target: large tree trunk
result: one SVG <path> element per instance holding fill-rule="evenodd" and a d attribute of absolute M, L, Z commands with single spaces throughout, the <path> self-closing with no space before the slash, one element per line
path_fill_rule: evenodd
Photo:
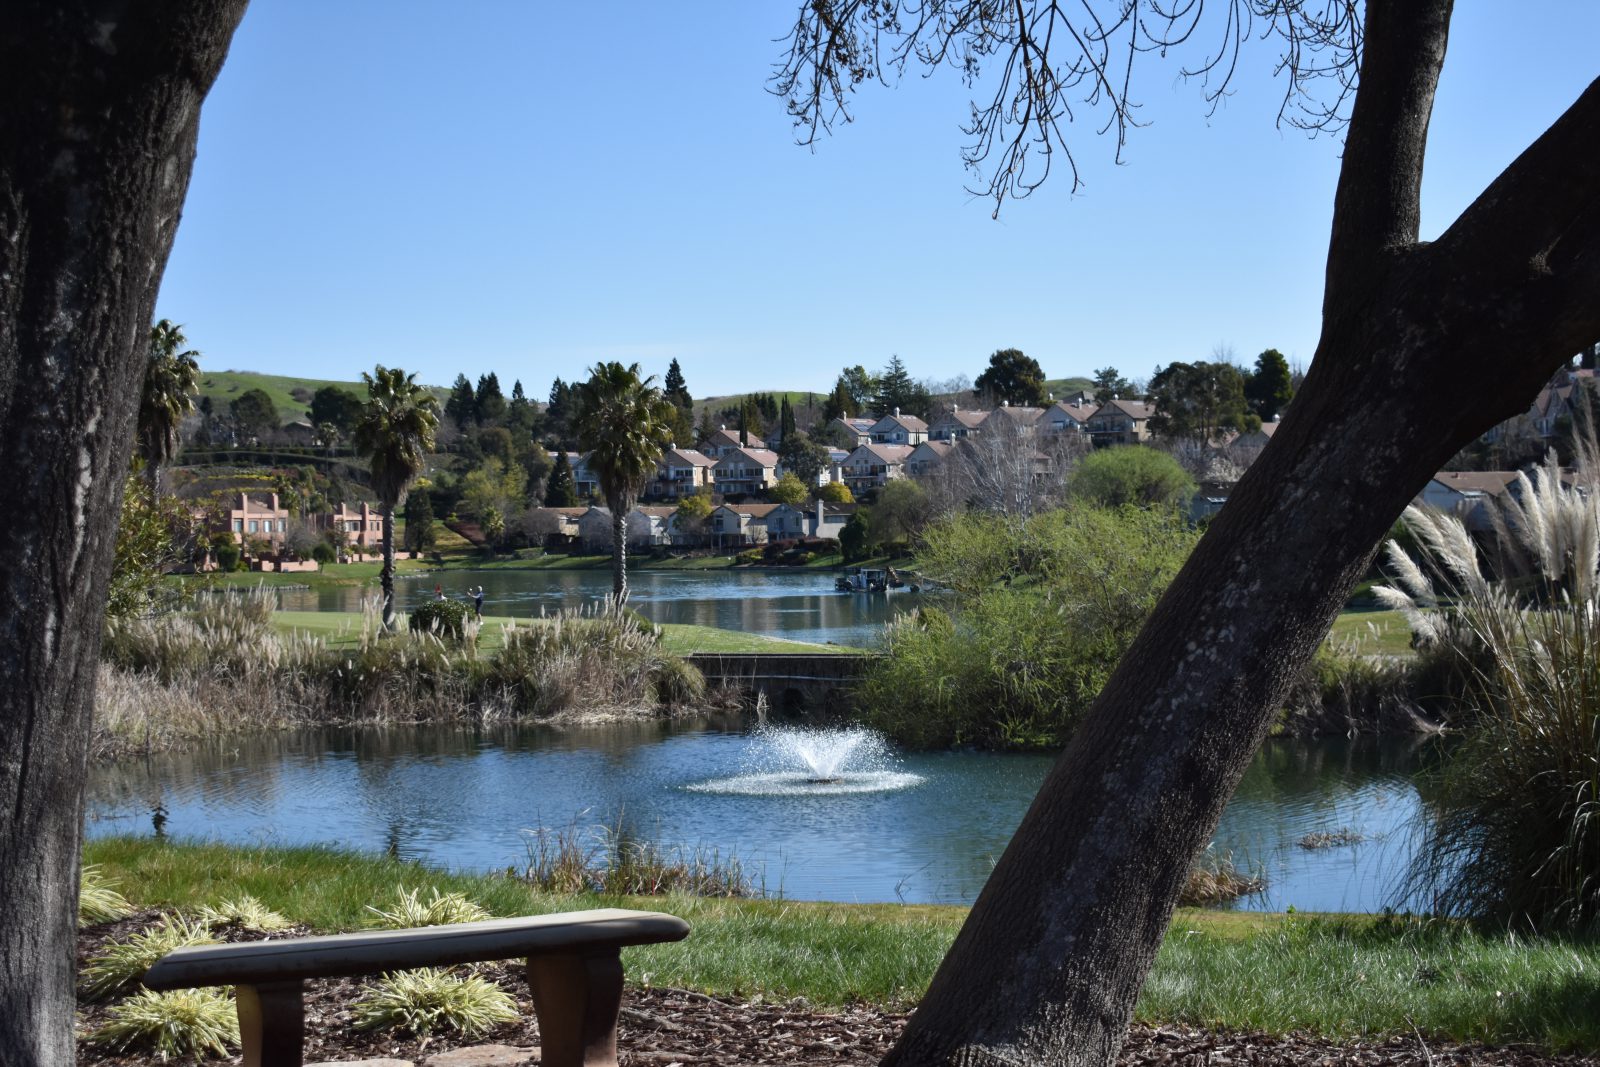
<path fill-rule="evenodd" d="M 1464 443 L 1520 409 L 1571 353 L 1600 337 L 1600 179 L 1591 160 L 1600 129 L 1598 82 L 1433 245 L 1417 243 L 1418 197 L 1427 124 L 1451 11 L 1448 0 L 1369 0 L 1360 92 L 1348 136 L 1331 237 L 1322 337 L 1308 378 L 1279 430 L 1195 550 L 1043 785 L 887 1064 L 1112 1063 L 1192 860 L 1202 850 L 1292 681 L 1313 654 L 1388 527 L 1436 469 Z"/>
<path fill-rule="evenodd" d="M 82 792 L 102 620 L 124 475 L 127 470 L 155 299 L 192 168 L 201 102 L 220 68 L 244 2 L 41 0 L 9 4 L 0 25 L 0 468 L 6 472 L 7 521 L 0 524 L 0 1062 L 12 1067 L 73 1063 L 75 926 Z"/>
<path fill-rule="evenodd" d="M 380 577 L 382 608 L 382 627 L 385 632 L 396 629 L 396 613 L 394 607 L 394 585 L 395 551 L 393 531 L 394 505 L 384 500 L 380 505 L 382 545 L 382 563 Z"/>
<path fill-rule="evenodd" d="M 610 504 L 612 513 L 613 535 L 613 610 L 620 612 L 625 604 L 628 594 L 626 567 L 626 515 L 632 504 L 624 500 L 611 500 Z"/>

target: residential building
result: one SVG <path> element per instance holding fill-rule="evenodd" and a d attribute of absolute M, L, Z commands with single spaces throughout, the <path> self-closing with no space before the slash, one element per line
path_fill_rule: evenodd
<path fill-rule="evenodd" d="M 523 531 L 533 543 L 549 547 L 568 545 L 580 539 L 579 519 L 591 509 L 587 507 L 533 507 L 524 512 L 520 520 Z"/>
<path fill-rule="evenodd" d="M 1264 448 L 1273 435 L 1280 424 L 1278 420 L 1270 422 L 1264 422 L 1257 430 L 1246 433 L 1240 434 L 1230 442 L 1230 446 L 1237 449 L 1259 449 Z"/>
<path fill-rule="evenodd" d="M 1148 421 L 1153 413 L 1152 406 L 1142 401 L 1113 398 L 1104 403 L 1088 420 L 1087 427 L 1094 444 L 1098 447 L 1107 445 L 1140 443 L 1149 439 Z"/>
<path fill-rule="evenodd" d="M 575 492 L 579 499 L 586 500 L 597 498 L 600 492 L 598 478 L 588 465 L 592 453 L 586 453 L 567 452 L 567 456 L 572 470 Z"/>
<path fill-rule="evenodd" d="M 920 418 L 908 415 L 902 415 L 899 408 L 895 408 L 892 413 L 879 419 L 870 429 L 870 443 L 897 445 L 915 445 L 928 440 L 928 425 Z"/>
<path fill-rule="evenodd" d="M 673 445 L 668 448 L 657 462 L 656 474 L 645 490 L 645 497 L 675 500 L 691 495 L 713 484 L 713 471 L 716 461 L 694 449 L 680 449 Z"/>
<path fill-rule="evenodd" d="M 821 538 L 835 540 L 856 509 L 856 504 L 836 504 L 815 500 L 809 504 L 799 506 L 784 504 L 776 505 L 764 518 L 769 541 Z"/>
<path fill-rule="evenodd" d="M 345 542 L 350 548 L 363 552 L 382 549 L 382 521 L 380 511 L 363 501 L 356 510 L 341 501 L 334 511 L 314 517 L 314 523 L 318 528 L 342 532 L 345 536 Z"/>
<path fill-rule="evenodd" d="M 776 453 L 760 448 L 734 448 L 719 458 L 712 469 L 716 491 L 724 495 L 750 495 L 762 492 L 776 482 L 778 459 Z"/>
<path fill-rule="evenodd" d="M 1046 413 L 1046 430 L 1053 434 L 1076 434 L 1087 433 L 1089 420 L 1099 408 L 1096 404 L 1083 402 L 1062 401 L 1055 403 Z"/>
<path fill-rule="evenodd" d="M 1426 485 L 1412 503 L 1457 515 L 1474 533 L 1492 528 L 1490 507 L 1512 489 L 1517 478 L 1517 472 L 1497 471 L 1438 472 Z"/>
<path fill-rule="evenodd" d="M 240 493 L 224 517 L 225 529 L 233 534 L 235 540 L 242 546 L 252 540 L 267 540 L 279 545 L 287 535 L 288 510 L 281 506 L 276 492 L 255 497 L 248 493 Z"/>
<path fill-rule="evenodd" d="M 1008 433 L 1015 434 L 1031 432 L 1045 415 L 1045 409 L 1031 406 L 1014 406 L 1003 404 L 989 413 L 979 425 L 980 433 Z"/>
<path fill-rule="evenodd" d="M 821 436 L 824 441 L 843 448 L 848 451 L 871 442 L 872 429 L 878 420 L 867 417 L 834 418 L 822 432 Z"/>
<path fill-rule="evenodd" d="M 741 443 L 739 432 L 728 430 L 725 425 L 698 446 L 698 451 L 716 461 L 720 460 L 730 453 L 741 448 L 765 449 L 766 445 L 764 441 L 753 433 L 747 434 L 747 441 Z"/>
<path fill-rule="evenodd" d="M 880 487 L 892 479 L 905 476 L 905 462 L 914 449 L 905 445 L 866 444 L 853 451 L 842 466 L 845 485 L 857 495 Z"/>
<path fill-rule="evenodd" d="M 626 520 L 627 541 L 630 547 L 641 548 L 670 545 L 674 543 L 674 520 L 677 508 L 668 506 L 637 506 L 628 513 Z"/>
<path fill-rule="evenodd" d="M 955 447 L 954 443 L 947 441 L 926 441 L 917 445 L 907 458 L 905 463 L 906 473 L 913 477 L 924 477 L 937 473 L 943 466 L 946 458 Z"/>
<path fill-rule="evenodd" d="M 715 508 L 707 521 L 707 529 L 712 545 L 722 548 L 737 548 L 765 542 L 768 538 L 768 530 L 765 524 L 766 517 L 781 505 L 769 503 L 757 504 L 725 504 Z"/>
<path fill-rule="evenodd" d="M 614 534 L 611 511 L 607 508 L 600 506 L 591 506 L 584 511 L 577 521 L 578 540 L 584 551 L 591 552 L 611 551 L 614 540 Z"/>
<path fill-rule="evenodd" d="M 990 412 L 972 409 L 962 410 L 957 404 L 951 411 L 935 419 L 929 430 L 929 439 L 936 441 L 955 441 L 975 433 L 988 416 Z"/>

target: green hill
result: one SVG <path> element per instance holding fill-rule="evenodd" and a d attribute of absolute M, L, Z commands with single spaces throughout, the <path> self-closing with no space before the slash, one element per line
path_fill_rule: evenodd
<path fill-rule="evenodd" d="M 1070 377 L 1061 379 L 1050 379 L 1045 382 L 1046 391 L 1058 399 L 1080 391 L 1093 390 L 1093 380 L 1086 377 Z"/>
<path fill-rule="evenodd" d="M 253 388 L 260 388 L 270 396 L 279 412 L 281 422 L 289 423 L 305 417 L 313 394 L 321 387 L 336 386 L 361 396 L 365 396 L 365 385 L 358 380 L 328 380 L 274 375 L 244 371 L 210 371 L 202 368 L 200 379 L 200 396 L 211 398 L 213 405 L 224 410 L 229 402 Z M 448 397 L 448 388 L 427 386 L 442 402 Z"/>

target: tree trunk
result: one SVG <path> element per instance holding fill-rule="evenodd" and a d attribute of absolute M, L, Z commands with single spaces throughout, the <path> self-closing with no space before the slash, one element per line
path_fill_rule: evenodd
<path fill-rule="evenodd" d="M 394 504 L 384 500 L 380 505 L 380 510 L 382 525 L 382 548 L 383 560 L 380 573 L 382 605 L 382 629 L 390 633 L 396 629 L 394 603 L 394 582 L 395 550 L 393 532 L 393 522 Z"/>
<path fill-rule="evenodd" d="M 6 471 L 7 523 L 0 524 L 0 1062 L 12 1067 L 72 1064 L 74 1057 L 74 963 L 82 791 L 104 605 L 157 288 L 174 235 L 194 156 L 201 102 L 219 70 L 245 5 L 241 2 L 38 2 L 9 4 L 0 29 L 0 468 Z"/>
<path fill-rule="evenodd" d="M 1451 8 L 1448 0 L 1370 0 L 1360 90 L 1349 130 L 1331 239 L 1322 337 L 1307 380 L 1281 426 L 1177 577 L 1043 785 L 887 1064 L 1111 1064 L 1191 863 L 1204 846 L 1295 676 L 1313 655 L 1384 533 L 1426 481 L 1460 446 L 1521 409 L 1568 356 L 1600 335 L 1600 186 L 1593 167 L 1575 166 L 1600 136 L 1600 83 L 1596 83 L 1432 246 L 1416 243 L 1422 151 Z"/>
<path fill-rule="evenodd" d="M 626 567 L 626 515 L 631 506 L 626 501 L 614 500 L 610 502 L 612 511 L 613 537 L 613 609 L 619 613 L 625 604 L 628 594 Z"/>

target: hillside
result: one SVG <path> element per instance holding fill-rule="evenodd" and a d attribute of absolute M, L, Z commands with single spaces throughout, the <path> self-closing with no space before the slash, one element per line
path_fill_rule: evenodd
<path fill-rule="evenodd" d="M 200 395 L 210 397 L 214 406 L 225 410 L 230 401 L 253 388 L 260 388 L 270 396 L 278 410 L 282 422 L 288 423 L 305 417 L 312 396 L 318 388 L 336 386 L 361 396 L 365 396 L 365 386 L 359 379 L 340 381 L 274 375 L 245 371 L 212 371 L 202 368 L 200 380 Z M 449 396 L 447 387 L 427 386 L 442 402 Z"/>

